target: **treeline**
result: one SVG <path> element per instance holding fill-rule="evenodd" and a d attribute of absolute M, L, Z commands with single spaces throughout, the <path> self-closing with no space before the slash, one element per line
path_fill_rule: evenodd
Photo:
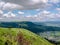
<path fill-rule="evenodd" d="M 35 33 L 46 31 L 60 31 L 60 27 L 54 27 L 50 26 L 38 25 L 31 22 L 1 22 L 0 25 L 0 27 L 3 27 L 8 28 L 6 27 L 11 28 L 22 28 L 27 29 Z"/>

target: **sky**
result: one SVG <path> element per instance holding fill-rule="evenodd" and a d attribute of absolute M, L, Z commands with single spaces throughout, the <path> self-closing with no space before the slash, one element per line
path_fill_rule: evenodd
<path fill-rule="evenodd" d="M 38 21 L 36 22 L 45 21 L 60 21 L 60 0 L 0 0 L 0 21 Z"/>

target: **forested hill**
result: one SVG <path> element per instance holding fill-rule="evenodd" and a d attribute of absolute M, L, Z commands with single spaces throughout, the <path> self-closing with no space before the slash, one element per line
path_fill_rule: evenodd
<path fill-rule="evenodd" d="M 31 31 L 36 33 L 46 31 L 60 31 L 60 27 L 54 27 L 50 26 L 38 25 L 31 22 L 28 22 L 24 21 L 22 22 L 0 22 L 0 27 L 4 27 L 8 28 L 6 27 L 11 28 L 22 28 L 27 29 Z"/>

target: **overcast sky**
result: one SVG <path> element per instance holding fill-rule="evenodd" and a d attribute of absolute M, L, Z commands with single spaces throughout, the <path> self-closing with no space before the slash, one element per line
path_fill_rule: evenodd
<path fill-rule="evenodd" d="M 42 21 L 59 21 L 60 19 L 60 0 L 0 0 L 0 21 L 39 21 L 37 22 Z"/>

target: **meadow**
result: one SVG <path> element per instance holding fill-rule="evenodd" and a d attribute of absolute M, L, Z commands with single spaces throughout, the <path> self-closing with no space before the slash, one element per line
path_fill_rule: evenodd
<path fill-rule="evenodd" d="M 0 27 L 0 45 L 52 45 L 52 44 L 48 42 L 48 41 L 43 38 L 39 36 L 34 33 L 32 33 L 32 32 L 25 29 L 19 28 L 4 28 Z"/>

